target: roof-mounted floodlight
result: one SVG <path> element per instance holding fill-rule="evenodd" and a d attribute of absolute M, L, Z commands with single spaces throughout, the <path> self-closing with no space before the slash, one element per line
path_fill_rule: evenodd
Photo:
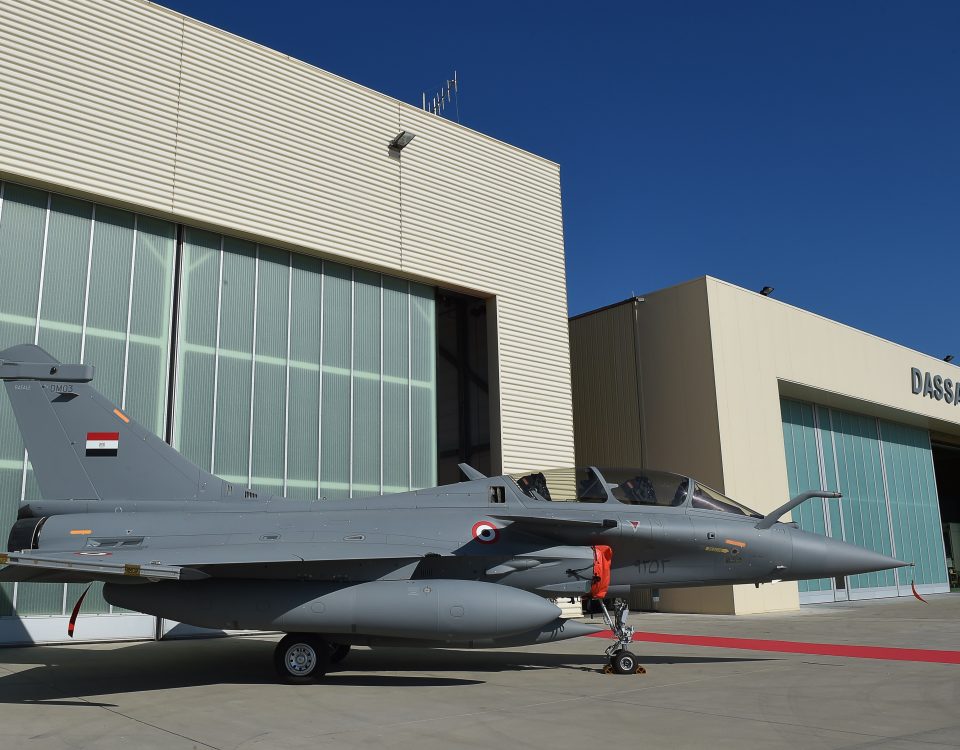
<path fill-rule="evenodd" d="M 774 290 L 774 288 L 769 286 L 764 286 L 759 293 L 764 296 L 770 296 Z"/>
<path fill-rule="evenodd" d="M 943 358 L 945 362 L 950 363 L 955 359 L 954 355 L 950 354 L 948 354 Z"/>
<path fill-rule="evenodd" d="M 390 141 L 389 147 L 398 151 L 400 151 L 404 148 L 415 138 L 415 134 L 411 133 L 408 131 L 401 131 L 395 138 Z"/>

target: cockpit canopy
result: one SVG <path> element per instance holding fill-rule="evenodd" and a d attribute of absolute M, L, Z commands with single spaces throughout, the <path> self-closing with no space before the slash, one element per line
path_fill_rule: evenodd
<path fill-rule="evenodd" d="M 617 502 L 630 505 L 642 505 L 666 507 L 688 507 L 761 518 L 762 515 L 708 487 L 688 477 L 662 471 L 631 468 L 606 468 L 588 467 L 555 469 L 542 472 L 510 475 L 522 492 L 532 499 L 561 502 L 598 503 Z"/>

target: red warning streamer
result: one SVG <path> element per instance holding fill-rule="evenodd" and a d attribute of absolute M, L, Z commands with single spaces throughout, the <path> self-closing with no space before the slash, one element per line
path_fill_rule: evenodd
<path fill-rule="evenodd" d="M 77 601 L 72 611 L 72 613 L 68 623 L 68 627 L 67 631 L 68 637 L 73 638 L 74 634 L 75 626 L 78 615 L 85 597 L 93 584 L 89 584 Z"/>
<path fill-rule="evenodd" d="M 593 573 L 593 580 L 590 593 L 590 597 L 601 599 L 605 597 L 610 584 L 610 571 L 613 553 L 611 547 L 604 545 L 597 545 L 593 547 L 594 560 Z"/>
<path fill-rule="evenodd" d="M 918 592 L 915 585 L 915 581 L 911 583 L 911 587 L 913 596 L 919 600 L 924 603 L 928 603 Z"/>

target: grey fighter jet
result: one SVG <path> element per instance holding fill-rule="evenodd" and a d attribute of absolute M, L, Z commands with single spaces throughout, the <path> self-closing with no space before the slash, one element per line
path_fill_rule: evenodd
<path fill-rule="evenodd" d="M 372 498 L 308 502 L 266 496 L 223 480 L 195 466 L 94 389 L 90 365 L 62 364 L 37 346 L 21 345 L 0 352 L 0 371 L 44 499 L 23 505 L 11 530 L 0 580 L 61 583 L 103 581 L 105 599 L 114 605 L 202 627 L 286 632 L 275 651 L 276 670 L 287 681 L 306 682 L 322 676 L 355 645 L 490 648 L 551 642 L 596 632 L 591 625 L 562 619 L 551 597 L 594 598 L 613 634 L 605 669 L 622 674 L 642 671 L 629 649 L 632 633 L 625 620 L 622 599 L 632 589 L 765 582 L 841 576 L 902 566 L 907 563 L 827 537 L 811 534 L 778 519 L 809 497 L 837 497 L 833 492 L 807 491 L 764 516 L 690 478 L 657 471 L 584 469 L 489 478 L 462 464 L 468 482 Z M 617 601 L 611 616 L 603 599 Z"/>

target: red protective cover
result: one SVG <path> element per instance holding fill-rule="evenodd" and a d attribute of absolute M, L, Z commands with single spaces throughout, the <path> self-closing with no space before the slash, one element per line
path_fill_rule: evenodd
<path fill-rule="evenodd" d="M 595 545 L 593 548 L 594 557 L 593 580 L 590 593 L 590 597 L 601 599 L 605 597 L 610 583 L 610 572 L 613 553 L 611 547 L 604 545 Z"/>

